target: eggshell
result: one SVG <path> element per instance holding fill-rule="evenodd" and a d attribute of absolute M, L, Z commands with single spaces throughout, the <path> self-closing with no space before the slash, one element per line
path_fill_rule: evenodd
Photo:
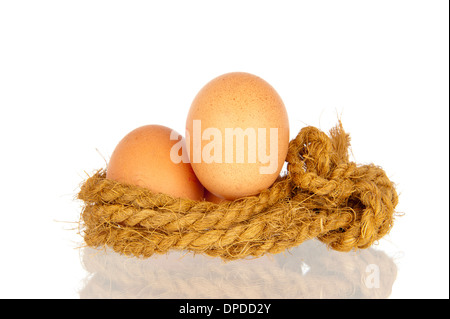
<path fill-rule="evenodd" d="M 196 200 L 203 200 L 204 188 L 195 175 L 189 162 L 187 156 L 177 164 L 173 159 L 180 159 L 179 155 L 185 147 L 185 140 L 176 132 L 164 126 L 158 125 L 147 125 L 138 128 L 127 134 L 117 145 L 112 155 L 108 164 L 106 178 L 118 181 L 124 183 L 144 187 L 156 193 L 165 193 L 177 197 L 189 198 Z M 179 139 L 171 139 L 171 133 L 176 137 Z"/>
<path fill-rule="evenodd" d="M 272 185 L 280 173 L 286 158 L 289 142 L 289 124 L 287 112 L 282 99 L 271 85 L 261 78 L 252 74 L 241 72 L 232 72 L 220 76 L 207 83 L 198 93 L 191 104 L 186 123 L 186 138 L 191 164 L 198 179 L 211 193 L 229 200 L 256 194 Z M 272 138 L 272 130 L 278 132 Z M 238 132 L 245 133 L 238 138 Z M 230 132 L 237 133 L 234 137 Z M 260 136 L 265 138 L 260 141 Z M 270 148 L 275 145 L 275 149 Z"/>

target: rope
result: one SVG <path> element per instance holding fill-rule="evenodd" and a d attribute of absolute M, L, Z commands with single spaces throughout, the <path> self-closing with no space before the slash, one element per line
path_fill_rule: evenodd
<path fill-rule="evenodd" d="M 338 251 L 367 248 L 388 233 L 392 227 L 398 198 L 394 185 L 386 175 L 383 169 L 373 164 L 359 165 L 348 160 L 349 139 L 340 122 L 328 135 L 312 126 L 303 128 L 289 144 L 287 174 L 278 179 L 271 187 L 257 195 L 217 204 L 206 201 L 197 201 L 155 193 L 143 188 L 106 179 L 106 170 L 100 169 L 82 184 L 78 196 L 84 203 L 81 218 L 84 241 L 90 247 L 107 246 L 120 253 L 142 257 L 149 257 L 156 253 L 163 254 L 171 249 L 192 251 L 228 260 L 277 253 L 296 246 L 309 239 L 316 238 Z"/>

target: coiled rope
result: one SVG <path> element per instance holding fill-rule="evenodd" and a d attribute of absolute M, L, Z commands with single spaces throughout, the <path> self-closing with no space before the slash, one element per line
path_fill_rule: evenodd
<path fill-rule="evenodd" d="M 350 141 L 340 122 L 328 135 L 313 126 L 304 127 L 290 143 L 287 158 L 287 174 L 281 177 L 268 189 L 257 195 L 217 204 L 206 201 L 197 201 L 155 193 L 143 188 L 106 179 L 106 171 L 102 169 L 97 171 L 82 184 L 78 196 L 84 203 L 80 222 L 85 243 L 90 247 L 108 246 L 117 252 L 142 257 L 149 257 L 155 253 L 162 254 L 172 249 L 192 251 L 229 260 L 267 254 L 276 254 L 315 237 L 337 251 L 367 248 L 388 233 L 392 227 L 398 198 L 394 183 L 390 181 L 383 169 L 373 164 L 361 165 L 349 161 L 348 152 Z"/>

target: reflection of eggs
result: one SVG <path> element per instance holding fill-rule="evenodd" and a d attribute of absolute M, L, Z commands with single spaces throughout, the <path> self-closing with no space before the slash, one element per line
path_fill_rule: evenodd
<path fill-rule="evenodd" d="M 177 146 L 184 146 L 184 138 L 181 139 L 171 140 L 171 136 L 172 130 L 166 127 L 158 125 L 147 125 L 138 128 L 129 133 L 119 142 L 114 151 L 108 164 L 106 178 L 114 180 L 124 183 L 144 187 L 156 193 L 165 193 L 177 197 L 182 197 L 197 200 L 203 200 L 204 189 L 196 177 L 189 163 L 181 161 L 177 164 L 173 159 L 181 158 L 181 156 L 173 156 L 178 155 L 182 152 L 182 148 Z M 176 137 L 180 137 L 178 133 L 174 132 Z"/>
<path fill-rule="evenodd" d="M 270 84 L 255 75 L 239 72 L 222 75 L 212 80 L 202 88 L 193 101 L 186 121 L 186 137 L 191 164 L 200 182 L 215 195 L 231 200 L 248 195 L 254 195 L 273 184 L 282 169 L 287 153 L 289 142 L 289 125 L 287 113 L 283 102 L 278 94 Z"/>

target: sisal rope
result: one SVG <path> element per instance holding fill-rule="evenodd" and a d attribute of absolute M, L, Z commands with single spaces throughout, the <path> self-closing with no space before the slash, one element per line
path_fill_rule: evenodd
<path fill-rule="evenodd" d="M 328 135 L 313 126 L 303 128 L 289 144 L 287 174 L 278 179 L 271 187 L 257 195 L 217 204 L 206 201 L 197 201 L 155 193 L 143 188 L 106 179 L 106 171 L 102 169 L 97 171 L 82 184 L 78 196 L 84 203 L 81 218 L 84 241 L 90 247 L 108 246 L 121 254 L 148 257 L 156 253 L 163 254 L 172 249 L 192 251 L 229 260 L 268 254 L 275 254 L 296 246 L 309 239 L 316 238 L 338 251 L 367 248 L 388 233 L 392 227 L 398 198 L 394 185 L 386 175 L 383 169 L 373 164 L 361 165 L 349 161 L 348 154 L 350 139 L 340 123 Z"/>

